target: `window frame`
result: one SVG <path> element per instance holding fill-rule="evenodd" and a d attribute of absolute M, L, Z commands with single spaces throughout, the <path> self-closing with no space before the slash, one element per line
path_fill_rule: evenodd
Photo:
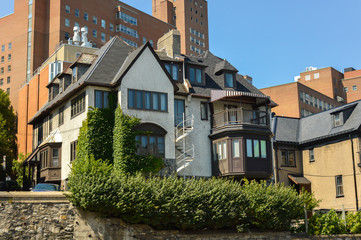
<path fill-rule="evenodd" d="M 176 62 L 163 62 L 164 66 L 171 77 L 173 81 L 180 82 L 182 82 L 181 72 L 181 68 L 180 64 L 174 63 Z M 176 67 L 177 79 L 174 79 L 173 77 L 175 74 L 174 67 Z M 171 68 L 170 69 L 170 71 L 169 71 L 167 67 Z"/>
<path fill-rule="evenodd" d="M 310 148 L 309 151 L 309 162 L 315 162 L 315 159 L 314 148 Z"/>
<path fill-rule="evenodd" d="M 226 88 L 235 89 L 236 84 L 235 77 L 235 73 L 226 71 L 224 73 L 224 87 Z M 227 76 L 232 76 L 232 86 L 227 86 Z"/>
<path fill-rule="evenodd" d="M 342 175 L 337 175 L 336 177 L 335 175 L 335 180 L 336 194 L 336 198 L 344 197 L 343 181 L 343 179 Z M 341 183 L 340 184 L 338 180 L 340 180 Z"/>
<path fill-rule="evenodd" d="M 58 126 L 60 126 L 64 124 L 64 106 L 63 106 L 59 108 L 58 115 Z"/>
<path fill-rule="evenodd" d="M 71 100 L 71 119 L 75 118 L 76 117 L 82 113 L 85 112 L 86 106 L 86 95 L 85 90 L 84 92 L 80 94 Z"/>
<path fill-rule="evenodd" d="M 147 111 L 161 112 L 168 113 L 168 93 L 161 92 L 149 91 L 133 89 L 128 89 L 127 94 L 127 105 L 128 109 L 138 110 Z M 149 110 L 146 106 L 146 94 L 150 94 L 150 105 Z M 158 109 L 154 108 L 154 98 L 158 93 Z M 162 108 L 162 104 L 161 98 L 162 100 L 162 95 L 166 97 L 165 106 L 165 110 L 161 110 Z M 128 94 L 132 91 L 134 92 L 132 101 L 134 102 L 133 107 L 130 106 L 130 94 Z M 139 102 L 137 97 L 138 93 L 142 96 L 141 102 Z M 139 103 L 139 108 L 138 106 Z"/>
<path fill-rule="evenodd" d="M 165 135 L 159 134 L 154 134 L 150 133 L 152 134 L 140 134 L 136 135 L 136 141 L 137 155 L 144 156 L 153 156 L 163 158 L 165 158 L 166 152 Z M 156 146 L 153 150 L 155 149 L 155 153 L 151 154 L 150 148 L 149 146 L 150 138 L 153 137 L 155 138 L 155 146 Z M 143 151 L 147 154 L 142 154 L 142 150 L 141 148 L 142 144 L 142 140 L 143 138 L 147 138 L 147 145 L 145 151 Z M 159 154 L 159 144 L 163 144 L 164 154 Z M 159 142 L 159 138 L 163 139 L 163 143 Z"/>
<path fill-rule="evenodd" d="M 297 167 L 296 160 L 296 152 L 295 150 L 281 149 L 280 148 L 281 158 L 281 166 L 284 167 Z M 291 152 L 292 154 L 293 152 L 293 164 L 290 164 L 289 157 Z M 283 153 L 285 153 L 285 160 L 283 163 Z"/>
<path fill-rule="evenodd" d="M 70 144 L 70 162 L 73 162 L 76 158 L 77 150 L 78 140 L 74 140 L 76 141 L 72 141 Z"/>
<path fill-rule="evenodd" d="M 265 139 L 259 139 L 245 138 L 245 142 L 246 158 L 261 159 L 267 159 L 269 156 L 267 142 Z M 265 149 L 265 155 L 266 156 L 262 155 L 262 142 L 264 143 Z M 251 141 L 251 145 L 248 145 L 249 141 Z M 256 147 L 255 147 L 256 145 L 258 149 L 258 151 L 256 151 Z M 258 145 L 255 144 L 258 140 Z M 251 152 L 248 151 L 251 150 Z"/>
<path fill-rule="evenodd" d="M 99 90 L 95 89 L 97 90 L 94 90 L 94 107 L 97 108 L 101 109 L 108 108 L 109 106 L 109 98 L 108 101 L 108 106 L 104 106 L 105 100 L 104 102 L 105 98 L 105 93 L 108 93 L 108 97 L 109 97 L 110 91 Z M 96 104 L 97 106 L 96 102 L 97 104 L 97 92 L 100 92 L 101 94 L 101 107 L 97 107 Z"/>
<path fill-rule="evenodd" d="M 190 64 L 187 68 L 187 73 L 188 79 L 191 84 L 198 85 L 205 85 L 205 76 L 204 69 L 202 67 L 191 65 Z M 199 83 L 197 80 L 197 70 L 200 70 L 201 72 L 201 80 Z M 191 69 L 195 70 L 194 71 L 194 81 L 191 81 Z"/>
<path fill-rule="evenodd" d="M 200 102 L 200 112 L 201 120 L 208 120 L 208 102 Z M 206 109 L 205 110 L 205 116 L 203 116 L 203 112 L 202 109 Z M 203 108 L 202 107 L 203 105 Z"/>

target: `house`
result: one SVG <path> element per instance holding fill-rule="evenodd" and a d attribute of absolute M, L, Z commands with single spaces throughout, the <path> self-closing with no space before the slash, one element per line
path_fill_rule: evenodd
<path fill-rule="evenodd" d="M 118 93 L 118 101 L 124 113 L 141 119 L 140 129 L 151 131 L 151 135 L 137 136 L 139 154 L 154 154 L 160 157 L 181 176 L 209 177 L 214 176 L 229 176 L 268 179 L 272 173 L 272 158 L 270 120 L 270 108 L 274 103 L 251 84 L 226 60 L 217 57 L 208 51 L 196 57 L 177 54 L 170 56 L 163 52 L 155 52 L 149 43 L 135 50 L 117 37 L 115 37 L 93 54 L 83 54 L 49 84 L 49 100 L 29 122 L 34 128 L 33 152 L 24 163 L 29 165 L 30 178 L 34 182 L 46 182 L 65 183 L 71 169 L 71 163 L 76 157 L 76 148 L 79 129 L 90 107 L 107 107 L 107 97 L 110 91 Z"/>
<path fill-rule="evenodd" d="M 361 117 L 361 101 L 357 101 L 303 118 L 275 117 L 272 122 L 272 128 L 274 133 L 275 177 L 275 182 L 282 182 L 288 185 L 294 185 L 299 191 L 303 188 L 314 193 L 316 199 L 321 200 L 319 209 L 332 209 L 354 211 L 359 210 L 361 186 L 360 187 L 361 173 L 360 137 Z"/>

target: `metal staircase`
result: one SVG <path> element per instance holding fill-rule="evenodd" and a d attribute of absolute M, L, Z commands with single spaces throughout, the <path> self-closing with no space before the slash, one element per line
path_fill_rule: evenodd
<path fill-rule="evenodd" d="M 187 144 L 187 136 L 193 131 L 194 127 L 194 115 L 186 116 L 183 112 L 183 118 L 181 122 L 176 126 L 175 133 L 175 147 L 178 153 L 179 153 L 177 157 L 176 156 L 177 172 L 183 171 L 183 175 L 185 179 L 186 173 L 185 175 L 185 170 L 190 166 L 194 159 L 194 144 Z"/>

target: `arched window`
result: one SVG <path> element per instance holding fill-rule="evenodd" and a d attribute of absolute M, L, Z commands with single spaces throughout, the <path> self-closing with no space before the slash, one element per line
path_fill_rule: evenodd
<path fill-rule="evenodd" d="M 167 133 L 167 131 L 161 127 L 155 124 L 151 123 L 143 123 L 139 125 L 134 129 L 140 133 L 136 136 L 136 138 L 137 154 L 145 156 L 150 155 L 164 158 L 165 156 L 165 136 Z"/>

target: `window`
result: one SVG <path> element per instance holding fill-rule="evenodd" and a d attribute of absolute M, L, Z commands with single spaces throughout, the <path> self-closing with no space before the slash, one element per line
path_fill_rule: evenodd
<path fill-rule="evenodd" d="M 101 27 L 105 29 L 106 29 L 106 21 L 102 19 L 101 22 Z"/>
<path fill-rule="evenodd" d="M 8 54 L 8 61 L 11 61 L 12 57 L 12 55 L 10 54 Z"/>
<path fill-rule="evenodd" d="M 59 126 L 63 125 L 64 121 L 64 107 L 60 107 L 59 110 L 58 122 L 58 126 Z"/>
<path fill-rule="evenodd" d="M 5 50 L 5 45 L 2 45 L 1 51 L 4 52 Z"/>
<path fill-rule="evenodd" d="M 143 37 L 143 43 L 144 45 L 147 41 L 146 37 Z"/>
<path fill-rule="evenodd" d="M 8 65 L 8 70 L 7 68 L 8 72 L 11 72 L 11 65 Z"/>
<path fill-rule="evenodd" d="M 228 88 L 234 88 L 234 74 L 230 73 L 225 73 L 225 87 Z"/>
<path fill-rule="evenodd" d="M 84 92 L 71 101 L 71 118 L 75 117 L 76 116 L 85 111 L 85 92 Z"/>
<path fill-rule="evenodd" d="M 104 42 L 106 41 L 106 37 L 105 33 L 101 33 L 101 41 Z"/>
<path fill-rule="evenodd" d="M 114 24 L 110 23 L 109 27 L 110 31 L 114 31 Z"/>
<path fill-rule="evenodd" d="M 138 38 L 138 34 L 137 31 L 124 25 L 120 24 L 118 26 L 118 31 L 120 31 L 129 35 L 133 37 Z"/>
<path fill-rule="evenodd" d="M 94 106 L 97 108 L 108 108 L 108 100 L 109 92 L 105 91 L 95 90 L 95 101 Z"/>
<path fill-rule="evenodd" d="M 216 143 L 217 148 L 216 151 L 217 155 L 217 159 L 220 160 L 227 159 L 227 141 L 225 140 L 221 141 L 220 141 Z"/>
<path fill-rule="evenodd" d="M 65 40 L 68 40 L 70 38 L 70 34 L 67 32 L 66 31 L 64 37 L 65 35 Z"/>
<path fill-rule="evenodd" d="M 70 6 L 68 5 L 65 6 L 65 11 L 66 13 L 70 13 Z"/>
<path fill-rule="evenodd" d="M 63 62 L 59 61 L 55 61 L 57 62 L 53 62 L 49 64 L 49 77 L 48 81 L 50 82 L 57 74 L 62 72 L 63 68 Z"/>
<path fill-rule="evenodd" d="M 344 87 L 344 92 L 348 92 L 348 87 Z"/>
<path fill-rule="evenodd" d="M 235 158 L 239 158 L 240 156 L 240 140 L 238 139 L 234 139 L 236 140 L 232 140 L 232 157 Z"/>
<path fill-rule="evenodd" d="M 315 160 L 314 153 L 314 149 L 312 148 L 310 149 L 309 150 L 309 160 L 310 162 L 314 162 Z"/>
<path fill-rule="evenodd" d="M 49 133 L 51 133 L 53 129 L 53 125 L 52 124 L 53 118 L 52 114 L 49 114 Z"/>
<path fill-rule="evenodd" d="M 153 47 L 154 43 L 153 45 L 153 40 L 149 40 L 150 45 Z"/>
<path fill-rule="evenodd" d="M 291 150 L 281 150 L 281 162 L 282 166 L 290 167 L 294 167 L 296 166 L 295 157 L 295 151 Z"/>
<path fill-rule="evenodd" d="M 11 50 L 12 48 L 12 43 L 9 43 L 8 46 L 8 50 Z"/>
<path fill-rule="evenodd" d="M 78 141 L 76 140 L 70 143 L 70 160 L 71 162 L 75 160 L 76 159 L 77 147 Z"/>
<path fill-rule="evenodd" d="M 92 33 L 93 37 L 97 37 L 97 30 L 93 29 Z"/>
<path fill-rule="evenodd" d="M 75 9 L 75 16 L 77 17 L 81 16 L 80 15 L 79 9 Z"/>
<path fill-rule="evenodd" d="M 75 67 L 77 66 L 73 67 L 72 72 L 72 82 L 76 82 L 77 80 L 77 67 Z"/>
<path fill-rule="evenodd" d="M 70 27 L 70 20 L 67 18 L 65 18 L 65 25 L 66 27 Z"/>
<path fill-rule="evenodd" d="M 357 90 L 357 86 L 355 85 L 353 85 L 352 88 L 353 91 L 356 91 Z"/>
<path fill-rule="evenodd" d="M 144 91 L 138 90 L 128 89 L 128 108 L 131 109 L 138 109 L 156 111 L 160 111 L 165 112 L 168 110 L 168 106 L 167 93 L 154 92 Z"/>
<path fill-rule="evenodd" d="M 4 61 L 4 56 L 1 56 L 1 63 L 5 62 Z"/>
<path fill-rule="evenodd" d="M 52 156 L 51 167 L 59 167 L 59 150 L 58 148 L 54 148 L 53 150 L 52 148 Z"/>
<path fill-rule="evenodd" d="M 164 63 L 165 67 L 169 73 L 172 77 L 173 80 L 177 81 L 179 78 L 179 66 L 178 64 Z"/>
<path fill-rule="evenodd" d="M 254 158 L 267 158 L 267 153 L 266 140 L 248 139 L 246 139 L 246 145 L 247 157 Z"/>
<path fill-rule="evenodd" d="M 124 21 L 129 23 L 133 25 L 137 25 L 137 18 L 131 16 L 122 12 L 118 12 L 116 15 L 117 20 L 118 19 L 122 19 Z"/>
<path fill-rule="evenodd" d="M 138 44 L 135 42 L 127 39 L 121 36 L 117 36 L 119 37 L 125 42 L 131 46 L 136 47 L 138 47 Z"/>
<path fill-rule="evenodd" d="M 189 70 L 189 79 L 191 83 L 196 83 L 201 84 L 202 82 L 202 69 L 190 67 Z"/>
<path fill-rule="evenodd" d="M 339 112 L 333 115 L 334 123 L 334 127 L 337 127 L 343 125 L 343 113 L 341 112 Z"/>
<path fill-rule="evenodd" d="M 150 155 L 153 156 L 161 157 L 165 157 L 165 140 L 164 136 L 159 136 L 152 134 L 148 135 L 137 135 L 136 138 L 137 154 L 144 156 Z"/>
<path fill-rule="evenodd" d="M 201 111 L 201 120 L 208 120 L 208 103 L 206 102 L 202 102 L 200 103 Z"/>
<path fill-rule="evenodd" d="M 88 21 L 88 13 L 84 12 L 83 19 L 84 17 L 84 20 Z"/>
<path fill-rule="evenodd" d="M 1 67 L 0 72 L 0 74 L 4 74 L 4 67 Z"/>
<path fill-rule="evenodd" d="M 319 77 L 319 73 L 314 73 L 314 79 L 318 79 Z"/>
<path fill-rule="evenodd" d="M 306 81 L 311 80 L 311 75 L 305 75 L 305 79 Z"/>
<path fill-rule="evenodd" d="M 40 156 L 41 168 L 47 168 L 48 166 L 48 150 L 43 150 L 45 151 L 40 152 Z"/>
<path fill-rule="evenodd" d="M 93 16 L 93 23 L 96 24 L 97 24 L 97 17 Z"/>
<path fill-rule="evenodd" d="M 5 79 L 1 78 L 0 81 L 0 86 L 3 85 L 3 80 Z"/>
<path fill-rule="evenodd" d="M 336 190 L 336 197 L 343 197 L 344 195 L 343 188 L 343 184 L 342 175 L 337 175 L 339 176 L 335 176 Z"/>

